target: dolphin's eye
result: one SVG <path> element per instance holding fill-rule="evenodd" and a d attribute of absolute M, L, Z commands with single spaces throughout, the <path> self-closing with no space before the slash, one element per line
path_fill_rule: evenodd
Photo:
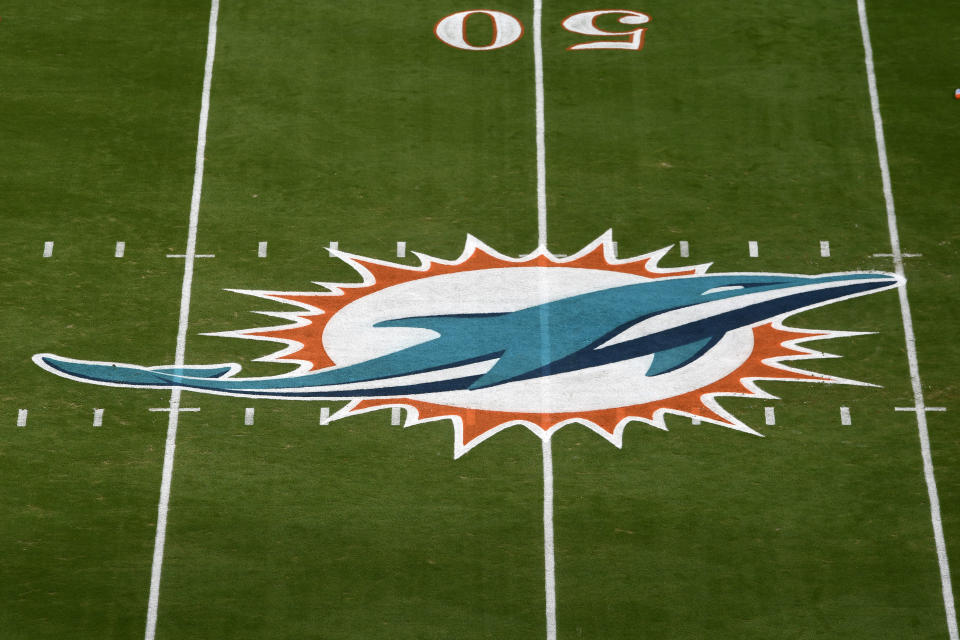
<path fill-rule="evenodd" d="M 724 286 L 712 288 L 704 292 L 700 295 L 705 295 L 722 292 L 729 291 L 740 290 L 746 288 L 742 285 L 733 285 L 729 286 Z"/>

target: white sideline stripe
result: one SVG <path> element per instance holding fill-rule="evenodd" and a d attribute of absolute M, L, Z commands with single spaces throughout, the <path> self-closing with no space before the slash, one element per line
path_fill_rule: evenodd
<path fill-rule="evenodd" d="M 553 521 L 554 507 L 553 469 L 551 445 L 551 437 L 542 438 L 544 495 L 543 508 L 544 534 L 545 589 L 546 607 L 546 634 L 547 640 L 556 640 L 557 636 L 556 617 L 556 585 L 555 566 L 554 525 Z"/>
<path fill-rule="evenodd" d="M 125 241 L 118 241 L 115 246 L 115 250 L 114 257 L 117 258 L 123 258 L 125 253 Z"/>
<path fill-rule="evenodd" d="M 330 411 L 329 407 L 322 407 L 320 412 L 319 425 L 326 425 L 329 423 Z"/>
<path fill-rule="evenodd" d="M 17 422 L 16 427 L 26 427 L 27 423 L 28 415 L 28 409 L 19 409 L 18 411 Z"/>
<path fill-rule="evenodd" d="M 847 407 L 841 407 L 840 409 L 841 425 L 847 426 L 851 425 L 851 420 L 850 409 Z"/>
<path fill-rule="evenodd" d="M 103 420 L 104 409 L 100 408 L 95 408 L 93 411 L 93 427 L 101 427 Z"/>
<path fill-rule="evenodd" d="M 267 256 L 268 243 L 266 241 L 262 241 L 258 243 L 258 258 L 266 258 Z"/>
<path fill-rule="evenodd" d="M 211 0 L 206 54 L 198 129 L 193 188 L 190 208 L 188 232 L 175 354 L 175 366 L 183 367 L 185 361 L 185 351 L 196 250 L 200 203 L 202 189 L 207 129 L 210 101 L 210 93 L 216 42 L 219 0 Z M 151 570 L 150 586 L 144 639 L 151 640 L 155 638 L 159 598 L 159 592 L 169 506 L 181 393 L 178 387 L 171 391 L 169 416 L 164 456 L 153 558 Z"/>
<path fill-rule="evenodd" d="M 680 257 L 685 257 L 683 258 L 689 257 L 689 245 L 688 241 L 680 241 L 679 243 Z"/>
<path fill-rule="evenodd" d="M 545 142 L 544 81 L 543 70 L 542 35 L 541 27 L 542 19 L 542 0 L 534 0 L 533 7 L 533 34 L 535 78 L 535 108 L 536 130 L 537 182 L 538 230 L 538 246 L 546 248 L 547 244 L 547 210 L 546 187 Z"/>
<path fill-rule="evenodd" d="M 749 256 L 754 258 L 758 257 L 758 241 L 748 241 L 748 248 Z"/>
<path fill-rule="evenodd" d="M 406 255 L 406 241 L 398 241 L 396 244 L 396 256 L 403 259 Z"/>
<path fill-rule="evenodd" d="M 249 408 L 245 408 L 244 417 L 244 426 L 253 426 L 254 424 L 255 409 L 251 407 L 247 407 Z"/>
<path fill-rule="evenodd" d="M 391 425 L 398 426 L 403 424 L 403 411 L 401 407 L 393 407 L 391 411 Z"/>
<path fill-rule="evenodd" d="M 830 257 L 831 253 L 830 252 L 830 242 L 825 240 L 820 242 L 820 257 Z"/>
<path fill-rule="evenodd" d="M 54 245 L 54 241 L 44 241 L 43 256 L 44 258 L 48 258 L 52 256 Z"/>
<path fill-rule="evenodd" d="M 958 629 L 952 584 L 943 528 L 939 498 L 935 477 L 926 418 L 925 404 L 919 372 L 915 338 L 906 285 L 902 284 L 898 289 L 912 389 L 915 402 L 917 423 L 924 474 L 930 505 L 931 521 L 939 564 L 942 594 L 949 636 L 951 640 L 960 640 Z M 901 246 L 899 236 L 876 81 L 872 48 L 866 12 L 865 0 L 857 0 L 860 27 L 864 51 L 868 85 L 889 233 L 895 271 L 901 277 L 905 276 Z"/>
<path fill-rule="evenodd" d="M 764 408 L 764 417 L 766 425 L 776 425 L 775 414 L 775 408 L 769 406 Z"/>

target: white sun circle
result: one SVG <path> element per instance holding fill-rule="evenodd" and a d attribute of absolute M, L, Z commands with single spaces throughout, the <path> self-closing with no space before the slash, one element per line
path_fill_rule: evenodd
<path fill-rule="evenodd" d="M 638 275 L 600 269 L 522 266 L 465 271 L 422 278 L 389 287 L 359 298 L 341 309 L 328 321 L 323 334 L 323 348 L 337 366 L 346 366 L 388 354 L 438 337 L 435 332 L 424 329 L 373 326 L 382 321 L 419 316 L 510 312 L 576 295 L 649 280 Z M 732 373 L 747 360 L 753 350 L 753 334 L 749 327 L 729 332 L 695 363 L 661 375 L 646 377 L 652 355 L 599 366 L 476 390 L 463 390 L 417 395 L 417 400 L 467 409 L 527 413 L 565 413 L 612 409 L 662 400 L 702 388 Z M 418 376 L 417 381 L 437 380 L 463 375 L 481 375 L 495 365 L 493 360 Z M 551 327 L 551 332 L 562 332 L 564 327 Z"/>

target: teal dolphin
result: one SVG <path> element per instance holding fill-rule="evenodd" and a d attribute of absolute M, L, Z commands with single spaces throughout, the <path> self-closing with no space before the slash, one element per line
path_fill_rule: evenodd
<path fill-rule="evenodd" d="M 894 274 L 878 272 L 853 272 L 815 276 L 783 274 L 716 274 L 654 279 L 553 300 L 514 311 L 498 313 L 405 317 L 378 322 L 374 327 L 427 329 L 438 334 L 427 341 L 354 364 L 269 377 L 237 378 L 238 365 L 140 367 L 126 364 L 77 360 L 41 353 L 33 357 L 37 365 L 64 377 L 104 385 L 161 388 L 178 387 L 195 391 L 235 395 L 291 398 L 344 399 L 384 396 L 404 396 L 445 391 L 482 389 L 522 380 L 589 368 L 645 356 L 654 356 L 645 375 L 655 377 L 694 363 L 730 331 L 767 322 L 801 310 L 898 286 L 903 280 Z M 456 368 L 493 360 L 493 365 L 483 373 L 457 373 Z"/>

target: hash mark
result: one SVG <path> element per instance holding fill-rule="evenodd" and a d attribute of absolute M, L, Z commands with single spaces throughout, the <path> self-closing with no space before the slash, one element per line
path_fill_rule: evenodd
<path fill-rule="evenodd" d="M 101 427 L 102 425 L 104 410 L 103 408 L 95 408 L 93 411 L 93 427 Z"/>
<path fill-rule="evenodd" d="M 319 425 L 326 425 L 329 423 L 330 411 L 329 407 L 322 407 L 320 412 Z"/>
<path fill-rule="evenodd" d="M 258 243 L 258 258 L 267 258 L 267 250 L 268 244 L 265 240 Z"/>
<path fill-rule="evenodd" d="M 841 425 L 847 426 L 851 425 L 851 418 L 850 411 L 849 407 L 841 407 L 840 409 Z"/>
<path fill-rule="evenodd" d="M 251 407 L 247 407 L 249 408 L 245 408 L 244 417 L 244 426 L 253 426 L 254 422 L 254 417 L 255 409 Z"/>
<path fill-rule="evenodd" d="M 825 240 L 820 241 L 820 255 L 825 258 L 830 257 L 831 253 L 830 252 L 830 242 Z"/>
<path fill-rule="evenodd" d="M 28 411 L 27 409 L 19 409 L 18 412 L 17 423 L 16 427 L 26 427 L 27 423 Z"/>
<path fill-rule="evenodd" d="M 396 244 L 396 256 L 399 258 L 404 258 L 406 255 L 406 241 L 398 241 Z"/>
<path fill-rule="evenodd" d="M 43 254 L 43 258 L 48 258 L 52 256 L 54 245 L 54 241 L 47 241 L 44 243 Z"/>
<path fill-rule="evenodd" d="M 907 258 L 922 257 L 923 254 L 913 253 L 902 253 L 900 257 Z M 893 258 L 896 256 L 891 253 L 875 253 L 870 257 L 882 257 Z"/>
<path fill-rule="evenodd" d="M 758 241 L 748 241 L 748 247 L 749 257 L 755 258 L 758 257 Z"/>
<path fill-rule="evenodd" d="M 401 407 L 393 407 L 391 411 L 391 425 L 396 426 L 403 424 L 402 415 L 403 411 Z"/>
<path fill-rule="evenodd" d="M 114 257 L 117 258 L 123 258 L 125 253 L 125 241 L 117 241 L 115 246 L 115 250 Z"/>
<path fill-rule="evenodd" d="M 689 257 L 689 245 L 688 241 L 680 241 L 679 243 L 680 257 L 686 258 Z"/>
<path fill-rule="evenodd" d="M 776 425 L 775 416 L 775 411 L 774 407 L 765 407 L 764 409 L 765 425 Z"/>

